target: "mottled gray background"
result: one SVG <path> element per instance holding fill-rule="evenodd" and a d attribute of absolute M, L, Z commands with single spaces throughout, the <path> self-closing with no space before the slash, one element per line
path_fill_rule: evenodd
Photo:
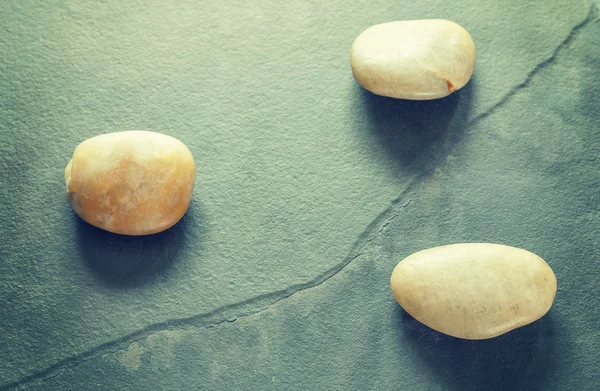
<path fill-rule="evenodd" d="M 521 390 L 600 390 L 600 325 L 598 283 L 600 276 L 600 24 L 596 7 L 582 0 L 275 1 L 61 1 L 1 0 L 0 15 L 0 390 Z M 417 323 L 394 303 L 388 279 L 395 264 L 414 251 L 441 244 L 471 241 L 497 242 L 525 248 L 545 258 L 557 275 L 559 289 L 552 311 L 536 323 L 489 341 L 464 341 L 441 335 Z M 165 233 L 145 238 L 120 237 L 95 229 L 76 218 L 65 201 L 63 171 L 77 143 L 96 134 L 131 129 L 151 129 L 177 137 L 188 145 L 197 160 L 198 171 L 193 204 L 181 223 Z M 355 37 L 368 26 L 390 20 L 447 17 L 469 29 L 479 50 L 474 77 L 467 87 L 447 99 L 427 102 L 407 102 L 373 96 L 357 87 L 349 68 L 349 49 Z"/>

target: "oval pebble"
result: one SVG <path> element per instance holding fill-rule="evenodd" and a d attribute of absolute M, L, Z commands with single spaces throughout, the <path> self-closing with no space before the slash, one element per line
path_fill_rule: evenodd
<path fill-rule="evenodd" d="M 362 87 L 378 95 L 409 100 L 428 100 L 442 98 L 465 86 L 471 78 L 475 63 L 475 46 L 470 34 L 462 27 L 454 22 L 440 19 L 389 22 L 372 26 L 361 33 L 354 42 L 351 49 L 351 64 L 354 77 Z"/>
<path fill-rule="evenodd" d="M 391 288 L 397 302 L 415 319 L 433 329 L 445 334 L 464 339 L 485 339 L 495 337 L 535 321 L 547 313 L 553 303 L 557 288 L 557 283 L 554 273 L 545 261 L 529 251 L 504 245 L 485 243 L 467 243 L 437 247 L 417 252 L 402 260 L 394 269 L 391 278 Z"/>
<path fill-rule="evenodd" d="M 84 141 L 75 148 L 73 157 L 65 169 L 66 189 L 69 203 L 75 212 L 85 221 L 99 228 L 115 233 L 129 235 L 142 235 L 156 233 L 167 229 L 177 223 L 185 213 L 191 201 L 195 178 L 195 164 L 192 154 L 184 144 L 175 138 L 159 133 L 147 131 L 125 131 L 100 135 Z"/>

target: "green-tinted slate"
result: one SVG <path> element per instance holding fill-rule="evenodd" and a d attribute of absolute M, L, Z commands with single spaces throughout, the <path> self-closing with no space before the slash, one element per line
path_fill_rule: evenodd
<path fill-rule="evenodd" d="M 332 389 L 596 389 L 599 345 L 596 286 L 600 271 L 598 259 L 599 103 L 600 26 L 587 1 L 430 3 L 388 2 L 258 2 L 251 4 L 140 2 L 135 5 L 3 1 L 0 5 L 0 168 L 2 173 L 0 247 L 0 389 Z M 494 340 L 481 342 L 459 341 L 430 331 L 402 313 L 389 292 L 389 276 L 395 263 L 413 251 L 438 244 L 474 240 L 501 242 L 530 249 L 546 259 L 558 275 L 559 289 L 555 305 L 542 321 Z M 193 206 L 181 223 L 164 234 L 146 238 L 125 238 L 105 233 L 78 221 L 65 202 L 62 171 L 78 141 L 102 132 L 142 128 L 162 131 L 183 140 L 195 155 L 199 170 Z M 402 102 L 373 96 L 358 89 L 349 71 L 348 51 L 354 37 L 368 25 L 394 19 L 442 17 L 458 21 L 471 32 L 479 50 L 474 80 L 455 96 L 435 102 Z"/>

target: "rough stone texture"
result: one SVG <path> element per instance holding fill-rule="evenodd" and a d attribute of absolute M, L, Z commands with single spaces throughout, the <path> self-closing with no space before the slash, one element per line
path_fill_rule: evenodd
<path fill-rule="evenodd" d="M 7 0 L 0 2 L 0 265 L 0 390 L 302 389 L 463 390 L 467 389 L 594 390 L 600 381 L 597 280 L 600 276 L 598 189 L 600 185 L 600 75 L 600 26 L 587 1 L 511 1 L 343 2 L 161 2 L 42 2 Z M 412 252 L 437 245 L 465 241 L 501 242 L 533 251 L 551 264 L 560 285 L 552 310 L 538 322 L 490 341 L 460 341 L 429 330 L 402 312 L 389 291 L 389 275 L 397 262 Z M 190 147 L 200 169 L 190 210 L 178 225 L 153 239 L 116 237 L 80 222 L 64 200 L 62 171 L 77 143 L 101 132 L 143 128 L 167 131 Z M 470 31 L 479 51 L 474 77 L 464 89 L 439 102 L 400 102 L 364 93 L 352 77 L 348 61 L 351 42 L 366 27 L 389 20 L 431 18 L 453 19 Z"/>

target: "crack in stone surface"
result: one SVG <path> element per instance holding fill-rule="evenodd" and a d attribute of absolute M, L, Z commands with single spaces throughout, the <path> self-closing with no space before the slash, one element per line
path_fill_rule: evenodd
<path fill-rule="evenodd" d="M 398 217 L 400 213 L 395 213 L 389 218 L 387 220 L 381 227 L 373 237 L 367 241 L 369 242 L 373 241 L 377 236 L 380 233 L 397 217 Z M 401 206 L 401 209 L 404 209 L 409 206 L 409 204 L 413 201 L 409 199 L 407 203 Z M 409 186 L 410 189 L 413 186 Z"/>
<path fill-rule="evenodd" d="M 0 391 L 25 389 L 32 385 L 40 384 L 60 375 L 64 370 L 71 369 L 84 362 L 108 354 L 112 354 L 125 349 L 133 343 L 144 339 L 153 334 L 167 330 L 180 330 L 198 327 L 212 328 L 225 323 L 233 323 L 240 319 L 257 314 L 266 310 L 271 306 L 300 292 L 320 285 L 336 275 L 353 261 L 365 254 L 360 251 L 369 240 L 372 232 L 378 233 L 377 229 L 384 220 L 392 220 L 387 217 L 399 199 L 398 197 L 392 204 L 377 216 L 363 232 L 355 242 L 344 261 L 327 270 L 308 282 L 292 285 L 285 289 L 261 295 L 236 303 L 218 308 L 212 311 L 184 318 L 170 319 L 166 321 L 150 325 L 144 328 L 98 346 L 80 354 L 64 359 L 42 371 L 31 374 L 15 382 L 0 387 Z M 258 309 L 254 308 L 246 312 L 238 313 L 241 308 L 249 307 L 260 302 L 267 302 Z M 410 183 L 403 193 L 407 192 L 412 187 Z M 410 202 L 401 205 L 401 209 L 407 207 Z M 235 310 L 236 314 L 229 314 Z"/>
<path fill-rule="evenodd" d="M 590 9 L 586 18 L 581 22 L 572 28 L 569 34 L 554 50 L 551 56 L 536 65 L 527 75 L 523 81 L 512 88 L 494 105 L 484 112 L 478 115 L 467 123 L 466 127 L 469 128 L 484 119 L 509 102 L 512 97 L 522 89 L 528 87 L 535 76 L 546 67 L 555 63 L 557 58 L 561 51 L 569 46 L 575 39 L 580 31 L 591 22 L 597 19 L 598 13 L 598 7 L 594 1 L 590 6 Z"/>
<path fill-rule="evenodd" d="M 171 330 L 187 330 L 200 327 L 213 328 L 225 323 L 234 323 L 239 320 L 265 311 L 277 303 L 305 290 L 319 286 L 335 276 L 351 263 L 365 254 L 364 248 L 378 236 L 413 200 L 401 203 L 421 178 L 417 176 L 409 180 L 399 196 L 391 202 L 389 206 L 377 215 L 355 241 L 343 261 L 307 282 L 292 285 L 284 289 L 268 293 L 215 309 L 211 311 L 183 318 L 170 319 L 163 322 L 152 324 L 134 332 L 97 346 L 82 353 L 64 359 L 40 371 L 28 375 L 16 381 L 0 386 L 0 391 L 21 390 L 52 380 L 66 370 L 71 369 L 87 361 L 101 356 L 113 354 L 126 349 L 132 344 L 159 332 Z M 527 75 L 523 81 L 512 88 L 494 105 L 468 122 L 466 128 L 472 127 L 504 106 L 522 89 L 528 87 L 536 75 L 545 68 L 555 63 L 561 51 L 569 46 L 575 39 L 580 31 L 591 22 L 597 19 L 598 8 L 595 2 L 590 5 L 590 10 L 586 19 L 572 28 L 569 34 L 554 50 L 551 56 L 536 65 Z M 265 303 L 258 309 L 251 307 L 258 303 Z M 247 310 L 240 313 L 241 308 Z"/>

